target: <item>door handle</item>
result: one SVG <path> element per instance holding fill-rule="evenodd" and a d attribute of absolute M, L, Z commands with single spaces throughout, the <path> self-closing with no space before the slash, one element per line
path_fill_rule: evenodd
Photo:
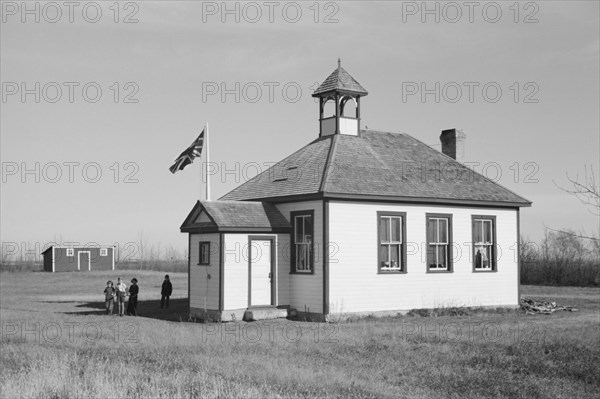
<path fill-rule="evenodd" d="M 268 276 L 271 281 L 272 278 L 272 273 L 270 272 Z"/>

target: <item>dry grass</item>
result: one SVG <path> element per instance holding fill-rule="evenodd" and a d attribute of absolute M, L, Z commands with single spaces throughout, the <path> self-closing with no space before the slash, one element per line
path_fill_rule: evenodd
<path fill-rule="evenodd" d="M 154 302 L 163 273 L 135 272 L 141 287 L 141 317 L 109 317 L 96 314 L 107 272 L 57 274 L 35 273 L 4 274 L 0 285 L 2 334 L 0 397 L 70 398 L 91 397 L 129 398 L 168 397 L 186 398 L 205 397 L 367 397 L 468 398 L 491 397 L 526 398 L 595 398 L 600 390 L 599 289 L 524 287 L 524 294 L 580 307 L 580 312 L 555 314 L 551 316 L 526 316 L 518 312 L 478 312 L 455 316 L 440 314 L 436 317 L 395 317 L 330 324 L 283 321 L 217 324 L 184 323 L 160 320 L 164 315 Z M 187 274 L 171 274 L 177 300 L 185 301 Z"/>

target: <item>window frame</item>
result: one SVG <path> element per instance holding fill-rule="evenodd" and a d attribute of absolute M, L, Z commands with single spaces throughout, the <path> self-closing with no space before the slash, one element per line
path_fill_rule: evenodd
<path fill-rule="evenodd" d="M 290 239 L 291 258 L 290 270 L 290 274 L 305 275 L 313 275 L 315 272 L 315 256 L 314 252 L 315 234 L 315 226 L 314 209 L 302 210 L 290 212 L 290 216 L 292 228 Z M 312 232 L 310 244 L 310 254 L 309 258 L 310 262 L 310 270 L 297 270 L 296 265 L 297 256 L 296 251 L 296 217 L 310 217 L 312 221 Z"/>
<path fill-rule="evenodd" d="M 406 229 L 406 212 L 382 211 L 377 211 L 377 222 L 376 226 L 377 230 L 377 274 L 406 274 L 407 272 Z M 400 270 L 388 269 L 383 268 L 382 263 L 380 248 L 382 244 L 382 239 L 379 226 L 382 218 L 388 218 L 401 217 L 400 231 L 401 239 L 398 244 L 396 244 L 392 241 L 387 242 L 385 245 L 400 245 L 398 257 L 401 263 Z M 391 230 L 391 223 L 390 228 Z"/>
<path fill-rule="evenodd" d="M 426 242 L 425 255 L 425 261 L 427 273 L 453 273 L 454 269 L 453 260 L 453 223 L 453 214 L 437 213 L 426 213 L 425 224 Z M 447 265 L 446 269 L 431 268 L 429 264 L 428 253 L 430 244 L 429 237 L 429 223 L 430 219 L 447 219 L 447 254 L 446 252 L 447 260 Z M 434 245 L 440 245 L 438 242 Z"/>
<path fill-rule="evenodd" d="M 100 248 L 100 256 L 108 256 L 108 249 L 106 248 Z"/>
<path fill-rule="evenodd" d="M 488 215 L 472 215 L 471 218 L 472 242 L 471 241 L 472 247 L 471 253 L 472 259 L 472 271 L 478 273 L 493 272 L 497 272 L 497 231 L 496 216 Z M 490 264 L 490 268 L 476 268 L 476 257 L 475 250 L 476 246 L 475 237 L 475 222 L 478 221 L 484 221 L 482 220 L 491 221 L 491 237 L 492 241 L 490 245 L 491 249 Z"/>
<path fill-rule="evenodd" d="M 198 251 L 199 256 L 198 263 L 197 265 L 202 266 L 209 266 L 210 264 L 210 256 L 211 242 L 209 241 L 199 241 L 199 248 L 198 246 L 199 252 Z M 206 245 L 206 262 L 203 262 L 203 246 Z"/>
<path fill-rule="evenodd" d="M 75 256 L 74 255 L 74 248 L 67 248 L 66 251 L 66 256 L 71 257 Z"/>

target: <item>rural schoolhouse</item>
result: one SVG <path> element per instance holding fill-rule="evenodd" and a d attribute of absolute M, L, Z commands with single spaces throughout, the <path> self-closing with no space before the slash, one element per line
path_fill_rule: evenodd
<path fill-rule="evenodd" d="M 246 309 L 267 317 L 285 316 L 286 310 L 295 309 L 299 314 L 322 319 L 328 314 L 405 311 L 410 309 L 455 306 L 517 306 L 519 302 L 519 209 L 532 205 L 529 201 L 463 165 L 465 134 L 452 128 L 441 133 L 441 152 L 406 134 L 360 129 L 361 98 L 369 93 L 338 63 L 338 67 L 312 94 L 319 99 L 319 134 L 313 141 L 278 163 L 215 201 L 198 201 L 181 226 L 181 232 L 189 234 L 189 298 L 191 315 L 226 320 L 241 319 Z"/>
<path fill-rule="evenodd" d="M 80 271 L 114 270 L 115 262 L 115 248 L 112 246 L 50 246 L 42 252 L 44 271 L 53 272 Z"/>

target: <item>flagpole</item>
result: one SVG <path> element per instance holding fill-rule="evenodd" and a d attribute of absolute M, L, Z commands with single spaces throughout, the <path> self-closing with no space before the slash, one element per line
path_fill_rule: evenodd
<path fill-rule="evenodd" d="M 206 195 L 206 201 L 210 201 L 210 176 L 208 172 L 209 162 L 210 164 L 209 147 L 209 125 L 207 121 L 206 125 L 205 142 L 206 151 L 205 154 L 206 154 L 205 163 L 205 181 L 206 185 L 205 189 Z"/>

